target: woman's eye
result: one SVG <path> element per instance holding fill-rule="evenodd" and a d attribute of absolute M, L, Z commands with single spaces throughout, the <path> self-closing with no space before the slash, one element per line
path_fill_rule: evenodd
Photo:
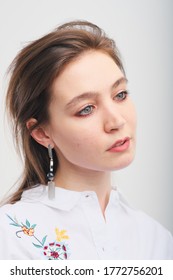
<path fill-rule="evenodd" d="M 118 93 L 115 97 L 116 100 L 120 101 L 126 99 L 128 92 L 126 91 L 122 91 Z"/>
<path fill-rule="evenodd" d="M 93 105 L 89 105 L 85 107 L 85 108 L 80 111 L 79 111 L 77 115 L 80 116 L 85 116 L 91 114 L 94 108 L 94 106 Z"/>

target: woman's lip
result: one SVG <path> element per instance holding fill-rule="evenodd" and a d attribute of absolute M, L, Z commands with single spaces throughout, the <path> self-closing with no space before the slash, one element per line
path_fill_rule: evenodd
<path fill-rule="evenodd" d="M 124 139 L 120 139 L 115 142 L 108 150 L 108 151 L 117 152 L 121 152 L 126 150 L 126 148 L 127 150 L 130 144 L 130 137 L 125 137 Z M 122 145 L 118 145 L 121 143 L 122 143 Z"/>

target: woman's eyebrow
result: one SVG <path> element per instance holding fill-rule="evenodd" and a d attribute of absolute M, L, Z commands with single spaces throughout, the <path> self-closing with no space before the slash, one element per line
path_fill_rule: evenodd
<path fill-rule="evenodd" d="M 128 79 L 127 78 L 123 76 L 123 77 L 120 78 L 112 85 L 112 89 L 117 87 L 121 84 L 123 83 L 127 84 L 128 83 Z"/>
<path fill-rule="evenodd" d="M 91 98 L 95 98 L 100 94 L 96 92 L 91 91 L 93 92 L 86 92 L 79 95 L 75 97 L 66 104 L 65 108 L 69 108 L 69 107 L 73 106 L 80 101 L 83 100 Z M 128 82 L 127 78 L 123 76 L 124 77 L 122 77 L 115 81 L 111 87 L 111 89 L 113 89 L 117 87 L 121 84 L 123 83 L 127 83 Z"/>
<path fill-rule="evenodd" d="M 84 92 L 86 93 L 82 93 L 82 94 L 75 97 L 70 101 L 67 103 L 65 107 L 68 108 L 75 105 L 77 103 L 82 100 L 88 99 L 91 98 L 96 98 L 99 94 L 96 92 Z"/>

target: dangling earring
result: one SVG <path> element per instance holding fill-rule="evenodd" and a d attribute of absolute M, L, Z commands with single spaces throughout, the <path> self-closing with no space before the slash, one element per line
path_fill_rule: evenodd
<path fill-rule="evenodd" d="M 47 173 L 48 183 L 48 195 L 49 199 L 54 199 L 55 195 L 55 185 L 53 179 L 54 181 L 53 166 L 53 157 L 52 148 L 50 144 L 48 146 L 48 153 L 50 160 L 50 169 L 48 175 Z"/>

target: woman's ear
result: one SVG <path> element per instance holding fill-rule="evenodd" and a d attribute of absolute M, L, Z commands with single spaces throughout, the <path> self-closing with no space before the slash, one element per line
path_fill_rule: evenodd
<path fill-rule="evenodd" d="M 38 143 L 42 145 L 47 148 L 49 144 L 50 144 L 53 149 L 54 145 L 54 144 L 50 137 L 46 132 L 44 128 L 45 127 L 39 126 L 38 126 L 32 130 L 31 133 L 30 133 L 34 140 Z M 26 123 L 26 126 L 29 131 L 33 126 L 35 126 L 37 124 L 37 120 L 33 118 L 29 119 Z"/>

